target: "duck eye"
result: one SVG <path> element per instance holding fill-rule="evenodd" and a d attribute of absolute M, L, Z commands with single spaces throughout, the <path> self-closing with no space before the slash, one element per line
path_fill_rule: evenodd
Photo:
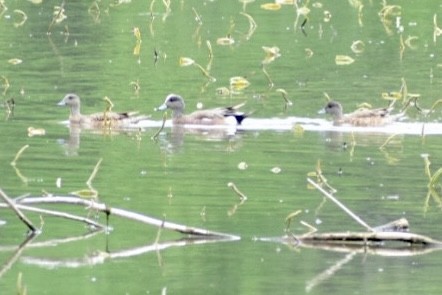
<path fill-rule="evenodd" d="M 174 102 L 178 101 L 178 98 L 174 96 L 172 97 L 170 97 L 169 100 L 170 102 Z"/>
<path fill-rule="evenodd" d="M 71 96 L 68 96 L 69 101 L 70 100 L 74 99 L 74 96 L 70 95 Z"/>

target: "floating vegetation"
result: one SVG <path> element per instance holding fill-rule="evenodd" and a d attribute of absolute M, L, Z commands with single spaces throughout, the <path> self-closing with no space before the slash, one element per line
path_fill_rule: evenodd
<path fill-rule="evenodd" d="M 198 24 L 199 25 L 201 26 L 203 24 L 202 19 L 202 18 L 199 14 L 194 7 L 192 7 L 192 11 L 193 11 L 195 16 L 195 20 Z"/>
<path fill-rule="evenodd" d="M 436 43 L 438 37 L 442 35 L 442 29 L 440 28 L 439 27 L 437 23 L 437 14 L 434 14 L 433 19 L 433 42 Z"/>
<path fill-rule="evenodd" d="M 24 145 L 16 154 L 13 160 L 10 164 L 14 169 L 16 173 L 16 175 L 20 178 L 23 183 L 28 183 L 28 178 L 21 174 L 20 170 L 17 167 L 17 162 L 18 160 L 26 149 L 29 148 L 29 145 Z"/>
<path fill-rule="evenodd" d="M 140 83 L 138 78 L 136 81 L 132 81 L 128 84 L 131 86 L 132 86 L 134 93 L 137 96 L 139 96 L 139 93 L 141 88 Z"/>
<path fill-rule="evenodd" d="M 389 36 L 393 34 L 392 27 L 396 25 L 396 18 L 401 16 L 401 6 L 397 5 L 387 5 L 384 1 L 383 6 L 384 7 L 380 10 L 378 14 L 386 32 Z M 392 24 L 394 23 L 395 25 Z"/>
<path fill-rule="evenodd" d="M 330 11 L 326 10 L 325 9 L 323 13 L 324 15 L 323 21 L 326 23 L 331 21 L 332 15 Z"/>
<path fill-rule="evenodd" d="M 284 100 L 285 104 L 285 105 L 284 109 L 288 109 L 286 108 L 293 105 L 292 101 L 289 99 L 288 98 L 288 94 L 286 90 L 281 88 L 275 90 L 276 92 L 281 93 L 282 96 Z"/>
<path fill-rule="evenodd" d="M 262 60 L 262 64 L 268 64 L 274 61 L 275 59 L 280 57 L 281 56 L 279 47 L 274 46 L 272 47 L 262 46 L 262 48 L 266 54 L 266 55 L 263 61 Z"/>
<path fill-rule="evenodd" d="M 179 60 L 179 65 L 182 67 L 190 66 L 193 65 L 200 69 L 204 76 L 208 78 L 210 82 L 215 82 L 216 80 L 216 78 L 212 77 L 209 72 L 200 65 L 193 60 L 193 59 L 186 57 L 180 57 Z"/>
<path fill-rule="evenodd" d="M 136 39 L 136 44 L 133 50 L 133 54 L 136 56 L 138 56 L 140 55 L 141 45 L 142 42 L 140 29 L 138 27 L 134 27 L 133 29 L 133 33 Z M 140 64 L 140 59 L 138 59 L 138 60 Z"/>
<path fill-rule="evenodd" d="M 23 283 L 22 277 L 22 272 L 19 272 L 17 279 L 17 294 L 20 295 L 27 295 L 27 288 Z"/>
<path fill-rule="evenodd" d="M 230 36 L 225 36 L 227 37 L 222 37 L 218 38 L 216 42 L 218 45 L 225 46 L 229 46 L 235 43 L 235 40 Z"/>
<path fill-rule="evenodd" d="M 255 2 L 255 0 L 238 0 L 239 2 L 243 4 L 243 8 L 242 6 L 243 11 L 246 11 L 247 4 Z"/>
<path fill-rule="evenodd" d="M 54 6 L 53 17 L 53 18 L 48 28 L 48 33 L 50 33 L 52 28 L 54 24 L 59 24 L 64 21 L 67 17 L 65 14 L 64 3 L 64 1 L 61 6 Z"/>
<path fill-rule="evenodd" d="M 119 6 L 125 4 L 129 4 L 133 1 L 131 0 L 113 0 L 115 1 L 109 4 L 110 7 L 114 7 Z M 165 2 L 164 0 L 163 2 Z M 169 4 L 170 6 L 170 3 Z"/>
<path fill-rule="evenodd" d="M 365 43 L 363 41 L 359 40 L 355 41 L 354 41 L 351 46 L 351 50 L 355 53 L 358 54 L 364 53 L 363 52 L 365 49 Z"/>
<path fill-rule="evenodd" d="M 13 114 L 15 106 L 15 102 L 14 98 L 10 98 L 4 102 L 4 106 L 6 110 L 7 119 L 8 118 Z"/>
<path fill-rule="evenodd" d="M 305 18 L 305 20 L 303 22 L 303 26 L 305 26 L 306 23 L 308 18 L 307 19 L 307 15 L 310 13 L 310 9 L 307 7 L 310 1 L 311 0 L 307 0 L 305 4 L 303 6 L 299 7 L 298 5 L 298 1 L 294 1 L 295 8 L 296 10 L 296 17 L 294 23 L 294 30 L 296 33 L 300 16 L 306 17 Z M 301 28 L 304 35 L 306 35 L 306 33 L 304 29 L 305 28 L 303 27 Z"/>
<path fill-rule="evenodd" d="M 105 101 L 106 105 L 105 109 L 103 113 L 104 117 L 103 123 L 103 127 L 109 128 L 113 127 L 111 125 L 112 121 L 110 117 L 109 118 L 109 114 L 114 106 L 114 105 L 110 99 L 110 98 L 106 96 L 102 99 Z"/>
<path fill-rule="evenodd" d="M 431 163 L 429 159 L 429 154 L 423 154 L 420 156 L 424 159 L 425 169 L 425 173 L 427 176 L 429 181 L 427 185 L 428 190 L 427 195 L 425 200 L 425 204 L 424 211 L 426 212 L 429 206 L 430 196 L 437 203 L 439 208 L 442 208 L 442 185 L 441 181 L 442 175 L 442 168 L 440 168 L 433 174 L 430 169 Z"/>
<path fill-rule="evenodd" d="M 239 163 L 237 167 L 238 167 L 239 170 L 246 170 L 248 168 L 248 164 L 245 162 L 243 161 Z"/>
<path fill-rule="evenodd" d="M 98 5 L 97 1 L 94 1 L 88 9 L 88 13 L 92 18 L 95 23 L 100 23 L 100 14 L 101 14 L 99 5 Z"/>
<path fill-rule="evenodd" d="M 262 70 L 268 81 L 269 88 L 273 88 L 274 84 L 271 78 L 266 69 L 264 64 L 262 64 Z"/>
<path fill-rule="evenodd" d="M 308 19 L 309 18 L 305 18 L 301 25 L 301 30 L 305 37 L 306 35 L 307 37 L 307 34 L 305 30 L 305 27 L 307 23 Z"/>
<path fill-rule="evenodd" d="M 304 134 L 305 131 L 302 125 L 298 123 L 296 123 L 295 125 L 294 123 L 293 129 L 292 129 L 295 135 L 300 135 Z"/>
<path fill-rule="evenodd" d="M 29 137 L 38 136 L 42 136 L 46 134 L 46 133 L 45 129 L 41 128 L 38 128 L 30 127 L 26 130 L 28 131 L 28 135 Z"/>
<path fill-rule="evenodd" d="M 311 58 L 314 54 L 313 50 L 312 50 L 309 48 L 305 48 L 305 51 L 304 49 L 306 56 L 307 59 Z"/>
<path fill-rule="evenodd" d="M 275 0 L 275 3 L 283 5 L 294 5 L 294 1 L 296 0 Z"/>
<path fill-rule="evenodd" d="M 216 94 L 223 96 L 229 96 L 230 94 L 230 90 L 226 87 L 220 87 L 216 89 Z"/>
<path fill-rule="evenodd" d="M 98 192 L 97 190 L 93 188 L 92 183 L 97 173 L 103 159 L 101 157 L 96 164 L 90 176 L 86 182 L 87 188 L 88 189 L 84 189 L 72 192 L 71 194 L 79 197 L 85 199 L 94 199 L 94 200 L 98 199 Z"/>
<path fill-rule="evenodd" d="M 157 130 L 157 132 L 150 138 L 155 141 L 157 140 L 159 135 L 164 128 L 167 118 L 167 112 L 164 112 L 163 115 L 162 124 L 159 130 Z"/>
<path fill-rule="evenodd" d="M 226 185 L 231 188 L 232 188 L 232 189 L 239 197 L 241 201 L 243 201 L 247 200 L 247 196 L 240 191 L 239 190 L 233 182 L 230 182 Z"/>
<path fill-rule="evenodd" d="M 235 76 L 230 78 L 230 89 L 231 89 L 235 91 L 240 91 L 250 86 L 250 82 L 246 79 L 243 77 L 239 76 Z"/>
<path fill-rule="evenodd" d="M 265 3 L 260 6 L 263 9 L 267 10 L 276 11 L 281 9 L 281 4 L 277 3 Z"/>
<path fill-rule="evenodd" d="M 3 76 L 0 76 L 1 79 L 2 77 L 3 83 L 2 82 L 3 91 L 3 96 L 5 96 L 7 91 L 8 91 L 10 85 L 9 82 L 8 78 L 6 78 L 6 77 L 2 75 Z"/>
<path fill-rule="evenodd" d="M 235 204 L 234 205 L 229 211 L 228 209 L 228 216 L 230 216 L 234 215 L 239 207 L 240 206 L 245 203 L 246 199 L 247 201 L 247 196 L 245 195 L 240 191 L 239 190 L 233 182 L 230 182 L 226 185 L 229 187 L 239 196 L 240 202 Z"/>
<path fill-rule="evenodd" d="M 240 12 L 240 14 L 244 16 L 248 19 L 249 23 L 249 29 L 246 35 L 246 40 L 249 40 L 254 33 L 257 28 L 257 25 L 253 17 L 248 14 L 244 12 Z"/>
<path fill-rule="evenodd" d="M 337 190 L 333 188 L 333 187 L 329 185 L 327 180 L 323 174 L 322 172 L 321 163 L 321 162 L 318 158 L 316 165 L 315 171 L 309 172 L 307 173 L 308 177 L 314 177 L 316 178 L 316 182 L 319 186 L 324 187 L 326 187 L 332 194 L 337 192 Z M 313 187 L 309 186 L 308 187 L 309 189 L 313 189 Z"/>
<path fill-rule="evenodd" d="M 336 65 L 349 65 L 353 63 L 354 63 L 355 60 L 349 56 L 343 55 L 336 55 L 335 60 Z"/>
<path fill-rule="evenodd" d="M 21 18 L 21 20 L 19 21 L 14 22 L 14 27 L 16 27 L 16 28 L 24 25 L 27 20 L 27 16 L 26 13 L 21 10 L 17 9 L 16 8 L 13 12 L 16 14 L 18 14 Z"/>
<path fill-rule="evenodd" d="M 296 217 L 301 213 L 303 212 L 301 210 L 297 210 L 297 211 L 290 213 L 285 219 L 285 232 L 289 232 L 290 227 L 292 220 Z"/>
<path fill-rule="evenodd" d="M 279 167 L 272 167 L 274 168 L 270 169 L 271 172 L 275 174 L 278 174 L 283 170 Z"/>
<path fill-rule="evenodd" d="M 17 65 L 22 63 L 23 61 L 21 59 L 15 58 L 11 58 L 13 59 L 9 59 L 8 62 L 9 63 L 13 65 Z"/>

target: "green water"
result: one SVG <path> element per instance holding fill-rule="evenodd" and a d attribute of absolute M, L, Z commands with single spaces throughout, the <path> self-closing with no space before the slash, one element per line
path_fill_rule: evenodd
<path fill-rule="evenodd" d="M 295 33 L 293 27 L 297 12 L 291 4 L 272 11 L 261 9 L 262 0 L 246 5 L 245 12 L 255 20 L 257 27 L 248 39 L 249 19 L 241 13 L 244 5 L 237 1 L 172 1 L 169 15 L 162 1 L 155 1 L 150 12 L 151 1 L 138 1 L 114 6 L 112 1 L 89 2 L 79 1 L 65 4 L 67 18 L 48 32 L 56 2 L 5 1 L 7 8 L 0 20 L 0 75 L 8 80 L 10 86 L 1 99 L 15 99 L 14 114 L 0 121 L 0 186 L 11 198 L 24 194 L 40 195 L 45 192 L 62 195 L 83 189 L 97 162 L 102 161 L 93 183 L 101 201 L 111 206 L 131 210 L 169 221 L 242 236 L 240 241 L 193 245 L 106 259 L 94 263 L 85 259 L 101 251 L 112 254 L 154 243 L 158 229 L 110 216 L 111 232 L 53 246 L 37 246 L 40 242 L 79 236 L 87 232 L 82 224 L 44 216 L 43 231 L 0 278 L 0 288 L 9 294 L 16 292 L 17 276 L 21 273 L 29 294 L 256 294 L 330 293 L 347 294 L 435 294 L 439 289 L 440 252 L 408 257 L 390 257 L 356 254 L 342 262 L 348 254 L 321 250 L 288 247 L 283 244 L 257 241 L 258 237 L 278 237 L 284 234 L 286 215 L 300 209 L 303 213 L 293 221 L 292 230 L 299 234 L 306 230 L 298 221 L 303 220 L 323 231 L 364 230 L 330 202 L 323 203 L 322 194 L 307 187 L 306 178 L 320 160 L 323 174 L 338 191 L 336 196 L 369 224 L 375 226 L 402 217 L 407 217 L 413 231 L 441 240 L 439 200 L 430 199 L 426 202 L 428 180 L 422 154 L 429 154 L 432 173 L 442 166 L 441 136 L 396 135 L 384 150 L 378 149 L 390 136 L 368 133 L 244 131 L 231 136 L 212 132 L 180 132 L 166 127 L 156 142 L 151 139 L 157 128 L 116 134 L 83 130 L 77 137 L 59 122 L 67 120 L 68 110 L 55 106 L 68 91 L 82 96 L 82 111 L 87 114 L 104 110 L 103 96 L 111 97 L 116 111 L 137 110 L 160 122 L 162 115 L 153 111 L 171 91 L 183 95 L 190 111 L 199 103 L 212 107 L 248 101 L 245 108 L 258 118 L 295 116 L 316 118 L 325 101 L 324 92 L 343 103 L 346 109 L 353 109 L 364 102 L 383 107 L 382 92 L 399 91 L 403 77 L 410 93 L 420 93 L 419 106 L 429 108 L 440 97 L 441 83 L 440 40 L 433 41 L 433 14 L 442 22 L 441 4 L 437 1 L 395 1 L 387 4 L 402 6 L 400 23 L 403 27 L 403 41 L 409 36 L 419 37 L 400 55 L 400 34 L 392 16 L 391 34 L 383 27 L 378 14 L 382 7 L 377 1 L 363 1 L 362 26 L 358 22 L 358 11 L 346 1 L 311 3 L 304 35 L 300 27 L 305 18 L 301 16 Z M 25 236 L 26 228 L 11 211 L 2 209 L 0 219 L 7 223 L 0 227 L 0 263 L 6 263 Z M 250 80 L 251 86 L 229 98 L 217 94 L 216 88 L 229 86 L 229 77 L 242 76 Z M 209 60 L 208 39 L 213 49 L 213 61 L 210 73 L 217 80 L 211 83 L 195 66 L 179 67 L 179 57 L 189 57 L 205 68 Z M 260 63 L 266 55 L 261 46 L 278 46 L 282 55 L 263 69 Z M 410 121 L 438 121 L 441 116 L 440 107 L 426 118 L 412 108 L 407 113 Z M 249 199 L 233 211 L 240 198 L 227 186 L 232 181 Z M 335 55 L 350 55 L 356 62 L 346 66 L 335 65 Z M 137 41 L 132 32 L 134 27 L 140 28 L 142 42 L 139 56 L 132 54 Z M 29 126 L 46 129 L 46 136 L 27 137 Z M 61 205 L 48 207 L 86 215 L 88 210 Z M 358 39 L 366 44 L 362 53 L 354 54 L 349 46 Z M 284 101 L 277 88 L 285 89 L 294 105 L 284 110 Z M 229 34 L 236 42 L 230 46 L 217 45 L 216 40 Z M 160 241 L 181 239 L 179 234 L 162 231 Z M 28 17 L 23 26 L 13 27 L 21 18 L 13 9 L 23 10 Z M 24 145 L 28 145 L 14 167 L 9 164 Z M 341 266 L 329 275 L 320 275 L 341 262 Z M 28 213 L 33 222 L 40 225 L 39 215 Z M 15 66 L 7 61 L 14 57 L 23 62 Z M 324 10 L 332 14 L 330 22 L 324 21 Z M 131 82 L 138 82 L 140 88 L 137 94 Z M 238 169 L 240 162 L 247 163 L 247 170 Z M 195 20 L 195 11 L 201 17 L 202 25 Z M 306 49 L 314 52 L 309 59 Z M 60 177 L 61 187 L 55 185 Z"/>

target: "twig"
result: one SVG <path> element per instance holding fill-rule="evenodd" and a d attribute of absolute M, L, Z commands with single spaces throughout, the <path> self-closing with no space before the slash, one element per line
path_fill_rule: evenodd
<path fill-rule="evenodd" d="M 84 206 L 88 208 L 97 210 L 103 212 L 107 211 L 116 216 L 159 227 L 161 226 L 165 229 L 171 230 L 190 235 L 212 237 L 221 237 L 235 240 L 241 238 L 234 235 L 217 232 L 204 229 L 174 223 L 154 218 L 138 213 L 118 208 L 110 207 L 106 206 L 106 204 L 74 197 L 62 196 L 53 196 L 51 197 L 34 197 L 21 200 L 19 204 L 61 204 L 59 203 Z"/>
<path fill-rule="evenodd" d="M 33 234 L 37 232 L 37 229 L 32 223 L 17 207 L 1 189 L 0 190 L 0 195 L 3 199 L 8 205 L 16 214 L 22 222 L 26 223 L 25 224 Z"/>
<path fill-rule="evenodd" d="M 338 200 L 326 191 L 316 183 L 312 180 L 309 178 L 307 178 L 307 181 L 317 189 L 325 196 L 332 201 L 339 207 L 349 215 L 356 221 L 361 225 L 371 232 L 375 232 L 375 230 L 367 224 L 360 218 L 344 205 Z"/>
<path fill-rule="evenodd" d="M 92 220 L 88 218 L 75 215 L 69 213 L 52 210 L 45 209 L 28 206 L 15 203 L 15 207 L 21 210 L 29 211 L 31 212 L 43 214 L 51 216 L 64 218 L 85 223 L 96 228 L 103 229 L 107 227 L 103 225 Z M 6 207 L 6 204 L 4 204 L 0 203 L 0 208 L 5 207 Z"/>

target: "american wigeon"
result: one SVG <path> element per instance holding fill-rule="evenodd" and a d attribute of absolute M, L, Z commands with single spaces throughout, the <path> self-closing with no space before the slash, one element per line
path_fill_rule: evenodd
<path fill-rule="evenodd" d="M 247 114 L 238 111 L 245 103 L 240 104 L 235 106 L 223 108 L 218 108 L 202 110 L 198 110 L 192 113 L 188 114 L 184 114 L 185 105 L 184 100 L 180 95 L 174 94 L 169 94 L 166 98 L 163 104 L 155 109 L 162 111 L 168 109 L 172 110 L 172 120 L 174 124 L 192 124 L 207 125 L 228 124 L 227 117 L 232 117 L 236 119 L 236 124 L 240 124 L 247 116 Z"/>
<path fill-rule="evenodd" d="M 68 106 L 70 109 L 70 113 L 69 120 L 71 124 L 77 124 L 83 127 L 97 128 L 98 127 L 126 127 L 131 124 L 135 124 L 140 121 L 148 118 L 147 116 L 139 115 L 138 116 L 138 112 L 127 112 L 117 113 L 109 111 L 110 112 L 103 112 L 86 115 L 82 115 L 80 111 L 80 104 L 81 106 L 80 98 L 77 94 L 69 93 L 58 103 L 58 106 Z"/>
<path fill-rule="evenodd" d="M 329 101 L 326 105 L 322 111 L 321 109 L 321 113 L 326 113 L 332 115 L 335 125 L 344 125 L 346 124 L 356 126 L 380 126 L 388 124 L 399 119 L 404 114 L 391 114 L 392 108 L 379 108 L 377 109 L 361 108 L 351 113 L 344 114 L 342 105 L 338 102 L 334 101 Z"/>

